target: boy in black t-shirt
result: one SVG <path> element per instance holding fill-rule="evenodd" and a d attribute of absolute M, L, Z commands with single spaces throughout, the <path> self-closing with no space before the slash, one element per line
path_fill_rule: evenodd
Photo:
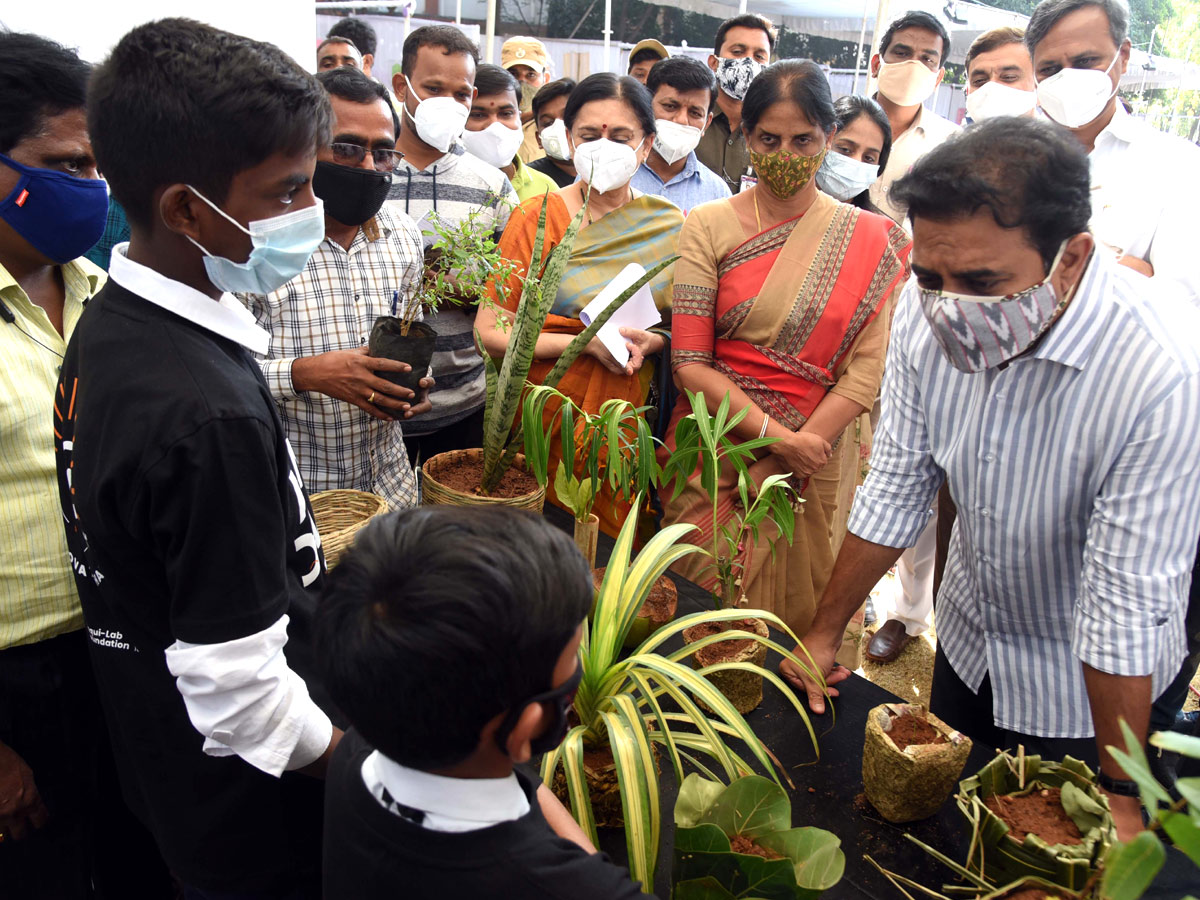
<path fill-rule="evenodd" d="M 513 766 L 555 747 L 567 732 L 567 713 L 582 674 L 577 654 L 593 592 L 591 573 L 570 538 L 534 515 L 505 509 L 426 507 L 390 514 L 368 525 L 331 575 L 316 616 L 316 646 L 331 694 L 353 725 L 331 763 L 326 792 L 324 880 L 325 900 L 368 900 L 403 896 L 408 900 L 476 900 L 480 897 L 630 900 L 643 897 L 625 871 L 598 854 L 563 807 L 536 778 Z"/>
<path fill-rule="evenodd" d="M 189 900 L 232 896 L 275 900 L 318 896 L 322 791 L 318 781 L 341 734 L 314 700 L 303 676 L 313 598 L 325 570 L 317 528 L 283 428 L 252 352 L 265 353 L 269 337 L 229 292 L 275 288 L 298 273 L 324 235 L 324 212 L 310 189 L 318 145 L 329 142 L 330 110 L 325 89 L 277 48 L 182 19 L 167 19 L 137 27 L 123 38 L 92 78 L 87 119 L 97 161 L 131 224 L 131 241 L 114 249 L 108 283 L 86 309 L 66 350 L 54 404 L 57 470 L 68 545 L 87 627 L 90 651 L 126 799 L 151 832 Z"/>

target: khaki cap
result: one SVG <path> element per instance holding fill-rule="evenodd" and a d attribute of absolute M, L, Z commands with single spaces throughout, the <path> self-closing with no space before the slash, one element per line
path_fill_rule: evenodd
<path fill-rule="evenodd" d="M 550 58 L 546 47 L 541 41 L 533 37 L 520 36 L 511 38 L 505 41 L 502 47 L 501 58 L 501 66 L 506 69 L 518 64 L 528 66 L 541 74 L 550 67 Z"/>

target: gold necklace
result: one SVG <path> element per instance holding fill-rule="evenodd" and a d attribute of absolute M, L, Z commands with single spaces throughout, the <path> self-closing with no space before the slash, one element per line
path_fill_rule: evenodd
<path fill-rule="evenodd" d="M 753 191 L 753 201 L 756 218 L 756 224 L 758 229 L 758 233 L 762 233 L 761 216 L 760 218 L 759 207 L 757 201 L 757 190 L 756 187 Z"/>

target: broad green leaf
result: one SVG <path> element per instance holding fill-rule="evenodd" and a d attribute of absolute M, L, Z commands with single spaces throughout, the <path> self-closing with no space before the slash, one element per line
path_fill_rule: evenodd
<path fill-rule="evenodd" d="M 1185 800 L 1186 799 L 1193 812 L 1200 816 L 1200 777 L 1189 777 L 1176 780 L 1175 788 Z"/>
<path fill-rule="evenodd" d="M 1166 854 L 1161 842 L 1153 832 L 1143 831 L 1128 843 L 1113 845 L 1105 859 L 1101 887 L 1101 900 L 1138 900 L 1149 886 L 1165 862 Z"/>
<path fill-rule="evenodd" d="M 674 814 L 675 825 L 685 828 L 695 827 L 700 824 L 715 801 L 725 789 L 725 785 L 704 779 L 700 775 L 692 773 L 685 778 L 680 786 Z"/>
<path fill-rule="evenodd" d="M 791 809 L 786 793 L 777 783 L 761 776 L 753 775 L 739 779 L 725 789 L 712 803 L 702 820 L 717 825 L 729 836 L 742 835 L 754 839 L 762 835 L 787 830 L 791 824 Z"/>
<path fill-rule="evenodd" d="M 1083 834 L 1101 826 L 1107 812 L 1105 808 L 1072 782 L 1066 780 L 1061 787 L 1061 803 L 1065 811 Z"/>
<path fill-rule="evenodd" d="M 796 881 L 799 887 L 821 891 L 830 888 L 842 878 L 845 868 L 845 856 L 840 847 L 840 839 L 830 832 L 814 827 L 801 827 L 761 836 L 755 840 L 760 846 L 774 851 L 788 858 L 793 864 Z"/>
<path fill-rule="evenodd" d="M 731 846 L 729 838 L 720 828 L 711 823 L 701 823 L 694 826 L 680 827 L 676 829 L 674 848 L 677 852 L 714 853 L 718 852 L 731 853 Z M 678 804 L 675 812 L 677 821 L 679 817 Z"/>
<path fill-rule="evenodd" d="M 1165 750 L 1178 753 L 1193 758 L 1200 759 L 1200 736 L 1187 735 L 1177 732 L 1168 731 L 1154 733 L 1148 738 L 1151 744 Z"/>
<path fill-rule="evenodd" d="M 1170 806 L 1171 799 L 1168 793 L 1157 781 L 1151 771 L 1141 743 L 1126 722 L 1121 718 L 1120 725 L 1125 740 L 1126 750 L 1123 751 L 1110 745 L 1107 749 L 1132 780 L 1137 782 L 1143 804 L 1152 814 L 1159 802 Z"/>

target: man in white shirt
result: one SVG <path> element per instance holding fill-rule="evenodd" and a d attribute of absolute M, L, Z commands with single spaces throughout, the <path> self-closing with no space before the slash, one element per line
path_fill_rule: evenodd
<path fill-rule="evenodd" d="M 944 26 L 935 16 L 919 10 L 909 12 L 892 22 L 881 39 L 879 51 L 871 59 L 871 75 L 878 80 L 878 91 L 875 98 L 884 110 L 891 126 L 893 142 L 887 166 L 870 189 L 871 201 L 882 211 L 899 224 L 904 224 L 906 211 L 889 200 L 890 185 L 908 172 L 923 155 L 960 130 L 958 126 L 924 107 L 924 103 L 934 92 L 944 76 L 944 62 L 950 52 L 950 37 Z"/>
<path fill-rule="evenodd" d="M 1118 82 L 1127 69 L 1131 45 L 1128 36 L 1129 11 L 1122 0 L 1046 0 L 1035 9 L 1025 36 L 1032 55 L 1040 106 L 1051 119 L 1070 129 L 1090 156 L 1093 197 L 1092 229 L 1099 240 L 1121 263 L 1165 283 L 1195 303 L 1200 303 L 1200 268 L 1195 263 L 1194 214 L 1200 206 L 1200 149 L 1184 140 L 1159 132 L 1128 114 L 1117 95 Z"/>
<path fill-rule="evenodd" d="M 1058 760 L 1066 753 L 1096 765 L 1123 841 L 1142 828 L 1138 789 L 1105 747 L 1125 745 L 1119 719 L 1144 743 L 1153 699 L 1167 688 L 1184 660 L 1186 600 L 1200 527 L 1200 493 L 1183 489 L 1200 478 L 1200 454 L 1179 451 L 1200 443 L 1200 311 L 1115 263 L 1089 233 L 1088 161 L 1073 140 L 1048 122 L 1011 117 L 978 123 L 928 156 L 896 188 L 913 219 L 912 282 L 897 305 L 883 388 L 883 409 L 868 478 L 855 499 L 847 538 L 804 644 L 832 686 L 849 675 L 833 665 L 846 623 L 875 583 L 924 526 L 933 497 L 945 482 L 958 509 L 938 610 L 938 650 L 931 698 L 933 712 L 986 747 L 1018 748 Z M 783 670 L 808 692 L 810 707 L 823 713 L 826 701 L 820 689 L 785 662 Z"/>

